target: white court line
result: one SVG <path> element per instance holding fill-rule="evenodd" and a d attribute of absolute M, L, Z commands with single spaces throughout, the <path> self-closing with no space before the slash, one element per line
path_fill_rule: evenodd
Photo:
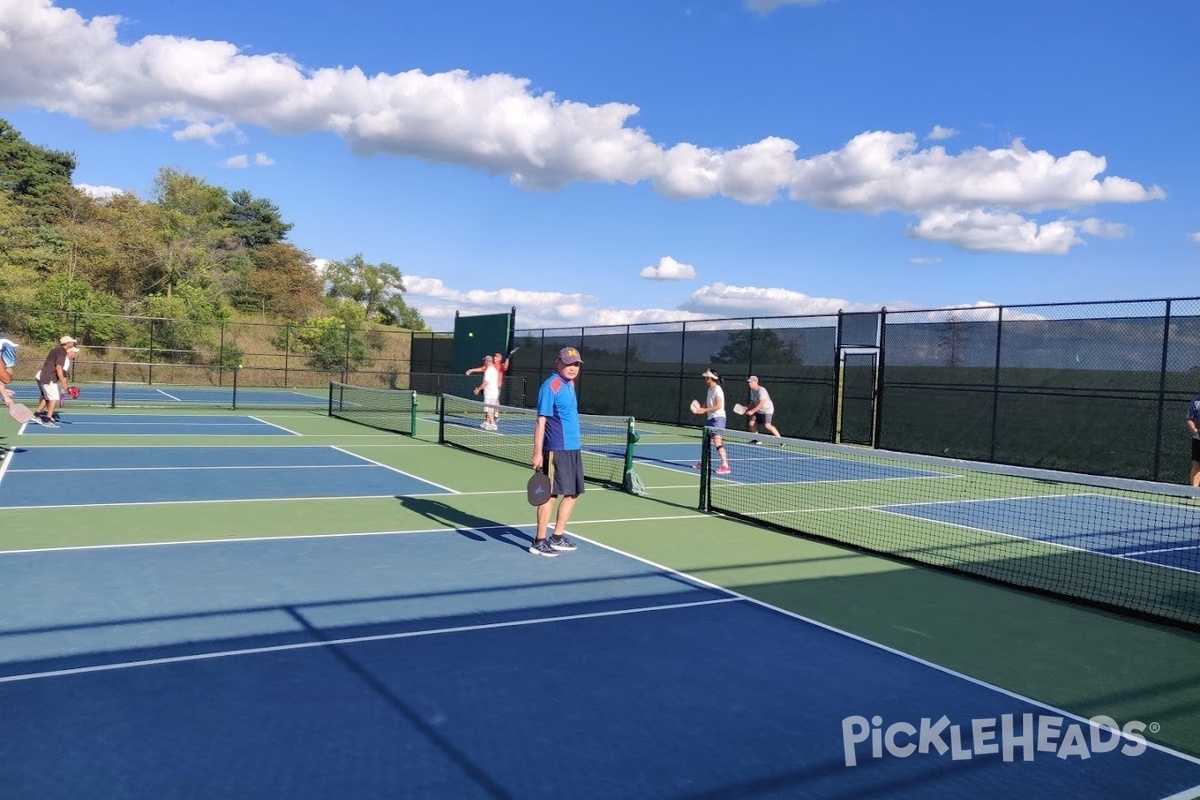
<path fill-rule="evenodd" d="M 323 501 L 363 500 L 368 499 L 396 499 L 397 494 L 391 493 L 380 495 L 343 496 L 332 497 L 326 496 L 315 497 L 311 496 L 230 499 L 201 499 L 112 503 L 89 503 L 18 506 L 0 506 L 0 510 L 9 512 L 45 509 L 96 508 L 115 507 L 113 508 L 191 504 L 212 504 Z M 454 491 L 448 490 L 445 492 L 409 494 L 402 497 L 441 497 Z"/>
<path fill-rule="evenodd" d="M 183 402 L 181 399 L 171 394 L 160 389 L 155 389 L 154 391 L 163 395 L 169 398 L 178 402 Z"/>
<path fill-rule="evenodd" d="M 258 417 L 250 416 L 248 418 L 265 425 L 277 428 L 290 434 L 298 436 L 303 435 L 277 424 L 269 422 Z"/>
<path fill-rule="evenodd" d="M 212 660 L 220 658 L 340 646 L 360 643 L 399 640 L 429 636 L 529 626 L 576 620 L 611 617 L 737 602 L 742 599 L 735 597 L 724 597 L 710 600 L 577 614 L 503 622 L 356 637 L 253 648 L 247 648 L 206 653 L 65 669 L 0 677 L 0 683 L 10 683 L 160 665 Z"/>
<path fill-rule="evenodd" d="M 397 530 L 354 532 L 298 534 L 294 535 L 230 537 L 226 538 L 176 540 L 50 547 L 15 550 L 0 550 L 0 557 L 33 553 L 62 552 L 139 548 L 179 547 L 233 543 L 277 542 L 302 541 L 313 539 L 330 539 L 381 536 L 402 536 L 411 534 L 442 533 L 452 530 L 468 530 L 485 532 L 490 530 L 535 529 L 535 523 L 524 522 L 511 524 L 498 524 L 468 528 L 449 529 L 445 527 Z M 603 519 L 579 521 L 571 524 L 626 524 L 631 522 L 692 519 L 710 516 L 697 512 L 692 514 L 680 515 Z"/>
<path fill-rule="evenodd" d="M 1059 716 L 1067 717 L 1101 731 L 1105 729 L 1087 719 L 1067 711 L 907 653 L 754 598 L 737 591 L 688 574 L 571 532 L 579 540 L 635 560 L 701 586 L 717 590 L 760 607 L 867 645 L 980 687 L 1047 710 Z M 1200 766 L 1200 759 L 1146 739 L 1145 745 Z M 1121 732 L 1122 737 L 1133 743 L 1138 741 Z"/>
<path fill-rule="evenodd" d="M 568 531 L 578 539 L 642 563 L 697 585 L 724 593 L 729 597 L 715 600 L 623 611 L 603 612 L 516 622 L 366 637 L 263 648 L 135 662 L 112 666 L 90 667 L 31 674 L 0 679 L 5 682 L 184 661 L 367 641 L 407 638 L 430 634 L 534 624 L 574 619 L 628 614 L 714 604 L 740 600 L 872 647 L 952 677 L 1098 729 L 1098 725 L 1081 716 L 849 632 L 770 604 L 733 590 Z M 225 539 L 196 541 L 95 545 L 27 551 L 0 551 L 0 556 L 34 552 L 106 549 L 137 547 L 185 546 L 242 541 L 275 541 L 304 540 L 310 536 L 292 537 L 256 537 L 252 539 Z M 1166 754 L 1199 765 L 1200 759 L 1147 739 L 1144 744 Z M 423 531 L 377 532 L 313 535 L 332 538 L 447 531 L 451 529 L 439 528 Z M 1186 791 L 1162 800 L 1181 800 L 1194 798 Z M 470 530 L 486 530 L 492 528 L 533 527 L 532 525 L 490 526 Z M 595 520 L 594 523 L 621 523 L 632 520 Z"/>
<path fill-rule="evenodd" d="M 340 447 L 331 445 L 331 448 L 354 458 L 363 460 L 375 465 L 433 486 L 443 489 L 447 492 L 455 494 L 461 494 L 461 492 L 426 479 L 414 475 L 405 471 L 399 469 L 351 452 Z"/>
<path fill-rule="evenodd" d="M 80 467 L 48 468 L 36 468 L 15 470 L 13 474 L 46 473 L 105 472 L 136 472 L 211 470 L 245 470 L 308 469 L 371 468 L 379 465 L 372 463 L 360 464 L 336 464 L 246 465 L 226 465 L 220 466 L 196 465 L 134 467 L 98 467 L 94 468 Z"/>
<path fill-rule="evenodd" d="M 8 471 L 16 455 L 15 448 L 9 451 L 2 464 L 0 464 L 0 483 Z"/>
<path fill-rule="evenodd" d="M 1200 545 L 1187 545 L 1187 546 L 1164 548 L 1146 550 L 1140 551 L 1127 552 L 1122 555 L 1128 556 L 1147 555 L 1188 550 L 1193 550 L 1200 549 Z"/>
<path fill-rule="evenodd" d="M 141 427 L 160 426 L 172 427 L 182 425 L 190 425 L 195 423 L 174 421 L 163 422 L 149 421 L 137 421 L 137 415 L 128 415 L 130 420 L 113 421 L 109 420 L 80 420 L 73 415 L 70 425 L 89 426 L 136 425 Z M 243 419 L 254 419 L 248 417 L 240 416 L 232 420 L 216 422 L 205 427 L 260 427 L 260 425 L 270 423 L 235 421 Z M 221 417 L 200 415 L 189 415 L 198 418 L 219 420 Z"/>

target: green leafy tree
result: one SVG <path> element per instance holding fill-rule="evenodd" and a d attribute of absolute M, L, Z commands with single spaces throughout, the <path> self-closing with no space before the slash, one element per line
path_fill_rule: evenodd
<path fill-rule="evenodd" d="M 357 367 L 367 363 L 369 359 L 367 342 L 364 337 L 362 311 L 354 306 L 343 306 L 330 315 L 312 319 L 292 329 L 296 350 L 306 355 L 310 368 L 325 370 L 339 370 L 346 366 Z"/>
<path fill-rule="evenodd" d="M 266 199 L 254 198 L 248 190 L 238 190 L 229 195 L 229 202 L 225 212 L 224 224 L 235 238 L 245 247 L 254 248 L 281 243 L 286 237 L 294 225 L 283 221 L 281 212 L 277 205 Z"/>
<path fill-rule="evenodd" d="M 232 294 L 238 308 L 287 319 L 302 319 L 321 308 L 323 285 L 320 277 L 314 269 L 308 254 L 288 243 L 276 243 L 261 246 L 246 251 L 247 269 L 240 275 L 240 283 Z"/>
<path fill-rule="evenodd" d="M 190 284 L 180 284 L 171 295 L 155 295 L 146 298 L 141 308 L 143 315 L 150 318 L 147 325 L 138 329 L 132 340 L 133 345 L 149 354 L 153 345 L 153 359 L 189 363 L 206 363 L 205 353 L 216 349 L 215 344 L 220 325 L 229 319 L 229 311 L 214 298 L 210 287 Z"/>
<path fill-rule="evenodd" d="M 43 222 L 49 222 L 56 218 L 62 197 L 72 191 L 71 179 L 76 166 L 74 154 L 37 147 L 29 142 L 5 120 L 0 120 L 0 194 L 11 196 L 24 206 L 33 218 Z"/>
<path fill-rule="evenodd" d="M 225 224 L 230 203 L 225 190 L 209 184 L 198 178 L 176 170 L 163 168 L 155 179 L 156 204 L 163 213 L 159 218 L 156 272 L 150 289 L 170 297 L 177 286 L 186 282 L 196 283 L 198 279 L 209 278 L 219 267 L 218 250 L 231 235 Z"/>
<path fill-rule="evenodd" d="M 32 303 L 35 310 L 29 314 L 28 328 L 31 338 L 41 343 L 53 343 L 63 334 L 71 334 L 89 346 L 103 346 L 120 339 L 128 333 L 129 327 L 122 314 L 123 310 L 119 299 L 109 293 L 95 291 L 81 278 L 62 272 L 47 278 Z"/>
<path fill-rule="evenodd" d="M 800 360 L 795 351 L 794 343 L 783 340 L 775 330 L 767 328 L 756 328 L 744 330 L 730 331 L 726 342 L 715 355 L 713 361 L 722 364 L 766 364 L 799 364 Z"/>
<path fill-rule="evenodd" d="M 325 279 L 329 284 L 328 297 L 352 301 L 363 308 L 366 321 L 397 325 L 415 330 L 425 330 L 425 324 L 417 311 L 409 307 L 403 299 L 404 285 L 401 270 L 389 263 L 371 264 L 365 261 L 360 253 L 344 261 L 330 261 L 325 270 Z"/>

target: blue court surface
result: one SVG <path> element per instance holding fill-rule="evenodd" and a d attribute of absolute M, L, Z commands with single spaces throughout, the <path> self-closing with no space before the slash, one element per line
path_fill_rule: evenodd
<path fill-rule="evenodd" d="M 135 405 L 139 403 L 166 404 L 198 404 L 228 406 L 234 404 L 233 387 L 185 387 L 166 385 L 125 384 L 117 383 L 115 390 L 115 405 Z M 238 405 L 327 407 L 328 395 L 322 389 L 306 389 L 246 388 L 238 387 L 236 400 Z M 111 404 L 114 399 L 113 387 L 109 384 L 81 386 L 81 397 L 75 401 L 68 400 L 66 406 L 68 410 L 75 404 Z M 26 403 L 38 401 L 40 395 L 35 383 L 12 385 L 16 401 Z"/>
<path fill-rule="evenodd" d="M 64 412 L 59 427 L 52 428 L 30 423 L 22 427 L 22 435 L 207 435 L 243 436 L 298 435 L 284 427 L 252 417 L 154 414 L 105 414 Z"/>
<path fill-rule="evenodd" d="M 940 472 L 790 452 L 772 447 L 768 438 L 767 444 L 753 450 L 754 458 L 729 456 L 730 473 L 717 480 L 751 484 L 767 484 L 780 482 L 786 476 L 786 484 L 905 479 L 951 479 L 956 476 Z M 639 443 L 635 449 L 635 460 L 670 469 L 693 472 L 701 454 L 699 443 Z M 735 450 L 745 453 L 748 448 L 742 447 Z"/>
<path fill-rule="evenodd" d="M 579 550 L 551 560 L 528 555 L 529 530 L 498 527 L 471 530 L 0 553 L 0 753 L 0 786 L 13 798 L 136 798 L 191 797 L 510 799 L 896 798 L 902 800 L 953 798 L 1178 798 L 1200 783 L 1200 761 L 1089 725 L 1085 721 L 581 540 Z"/>
<path fill-rule="evenodd" d="M 1066 495 L 881 506 L 877 510 L 1008 536 L 1028 539 L 1180 569 L 1200 572 L 1200 509 L 1099 495 L 1072 494 Z"/>
<path fill-rule="evenodd" d="M 65 447 L 19 448 L 11 452 L 0 471 L 0 507 L 47 507 L 106 504 L 429 495 L 453 491 L 335 447 Z"/>

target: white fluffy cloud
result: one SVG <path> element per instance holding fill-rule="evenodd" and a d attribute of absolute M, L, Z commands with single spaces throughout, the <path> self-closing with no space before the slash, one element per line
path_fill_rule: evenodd
<path fill-rule="evenodd" d="M 75 184 L 75 188 L 81 192 L 97 200 L 108 200 L 118 195 L 122 194 L 126 191 L 115 187 L 107 186 L 99 186 L 80 183 L 82 184 Z"/>
<path fill-rule="evenodd" d="M 710 317 L 725 316 L 754 316 L 820 314 L 835 313 L 840 310 L 849 311 L 863 311 L 879 309 L 879 304 L 853 303 L 844 299 L 812 297 L 789 289 L 733 286 L 718 282 L 697 289 L 681 307 L 684 310 L 705 314 Z"/>
<path fill-rule="evenodd" d="M 452 330 L 456 311 L 465 315 L 501 313 L 517 307 L 517 327 L 522 329 L 541 328 L 553 329 L 689 322 L 689 328 L 703 329 L 705 320 L 721 320 L 713 325 L 728 327 L 730 318 L 818 315 L 876 311 L 885 306 L 892 311 L 915 311 L 912 303 L 901 301 L 863 303 L 837 298 L 814 297 L 789 289 L 730 285 L 718 282 L 698 288 L 677 308 L 616 309 L 599 306 L 596 298 L 588 295 L 505 288 L 490 290 L 460 290 L 449 287 L 440 279 L 409 275 L 404 278 L 406 303 L 417 310 L 433 330 Z M 990 301 L 979 301 L 968 307 L 921 311 L 918 317 L 925 321 L 939 321 L 953 318 L 965 320 L 995 320 L 998 306 Z M 1035 319 L 1039 317 L 1006 309 L 1006 319 Z"/>
<path fill-rule="evenodd" d="M 953 128 L 943 126 L 938 124 L 927 134 L 926 138 L 930 140 L 942 140 L 952 138 L 960 132 Z"/>
<path fill-rule="evenodd" d="M 1196 243 L 1200 243 L 1200 232 L 1190 233 L 1189 237 Z"/>
<path fill-rule="evenodd" d="M 1081 150 L 1061 156 L 1027 149 L 1021 141 L 993 150 L 977 147 L 952 154 L 939 145 L 918 150 L 916 133 L 877 131 L 862 133 L 835 151 L 799 157 L 797 143 L 777 135 L 727 150 L 683 142 L 664 146 L 629 121 L 640 111 L 633 103 L 585 104 L 534 90 L 528 79 L 502 74 L 474 76 L 460 70 L 431 74 L 416 70 L 368 75 L 355 67 L 310 69 L 281 54 L 246 55 L 233 43 L 152 34 L 125 44 L 118 39 L 119 17 L 85 18 L 48 0 L 0 0 L 0 104 L 24 104 L 76 117 L 96 127 L 114 130 L 139 126 L 171 129 L 178 140 L 212 143 L 222 136 L 239 137 L 242 124 L 282 134 L 333 132 L 356 153 L 413 157 L 507 175 L 516 186 L 547 191 L 575 182 L 649 183 L 667 197 L 692 200 L 721 196 L 749 204 L 768 204 L 784 198 L 821 208 L 874 213 L 893 210 L 917 218 L 907 234 L 972 250 L 1059 254 L 1084 241 L 1084 235 L 1119 235 L 1120 228 L 1095 219 L 1036 219 L 1034 215 L 1107 203 L 1138 203 L 1164 198 L 1162 189 L 1117 176 L 1105 176 L 1106 159 Z M 747 0 L 748 7 L 763 14 L 789 4 L 815 5 L 818 0 Z M 952 130 L 938 125 L 929 136 L 938 140 Z"/>
<path fill-rule="evenodd" d="M 276 162 L 265 154 L 260 152 L 255 154 L 251 163 L 251 157 L 247 154 L 241 154 L 228 158 L 221 162 L 223 166 L 230 168 L 248 168 L 252 162 L 256 166 L 271 166 Z"/>
<path fill-rule="evenodd" d="M 914 257 L 909 259 L 909 263 L 917 265 L 927 265 L 941 263 L 942 259 L 938 257 Z"/>
<path fill-rule="evenodd" d="M 1080 233 L 1113 238 L 1124 236 L 1124 226 L 1091 218 L 1083 220 L 1061 219 L 1040 224 L 1013 212 L 995 212 L 984 209 L 968 209 L 948 208 L 929 212 L 915 225 L 908 229 L 908 235 L 925 240 L 946 242 L 968 251 L 994 251 L 1061 254 L 1068 252 L 1071 247 L 1085 242 Z"/>
<path fill-rule="evenodd" d="M 669 256 L 663 256 L 656 266 L 644 266 L 639 273 L 639 277 L 646 279 L 670 281 L 695 279 L 696 275 L 695 267 L 681 263 Z"/>

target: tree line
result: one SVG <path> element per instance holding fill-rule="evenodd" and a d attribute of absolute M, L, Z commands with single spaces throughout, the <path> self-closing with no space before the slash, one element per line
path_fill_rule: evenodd
<path fill-rule="evenodd" d="M 324 367 L 324 361 L 369 361 L 372 337 L 361 335 L 373 328 L 428 329 L 419 313 L 404 301 L 403 275 L 395 265 L 367 263 L 360 254 L 328 263 L 320 274 L 310 254 L 286 240 L 293 227 L 275 203 L 244 190 L 231 191 L 177 169 L 162 167 L 154 178 L 151 198 L 144 200 L 129 192 L 99 199 L 77 189 L 71 180 L 77 165 L 75 155 L 30 144 L 9 122 L 0 118 L 0 294 L 5 332 L 45 345 L 57 340 L 64 314 L 79 322 L 73 333 L 90 347 L 137 347 L 142 326 L 127 323 L 129 316 L 172 320 L 192 334 L 219 323 L 252 320 L 276 323 L 299 332 L 293 346 L 309 353 L 313 366 Z M 176 359 L 198 363 L 214 359 L 201 342 L 180 341 L 170 350 Z"/>

